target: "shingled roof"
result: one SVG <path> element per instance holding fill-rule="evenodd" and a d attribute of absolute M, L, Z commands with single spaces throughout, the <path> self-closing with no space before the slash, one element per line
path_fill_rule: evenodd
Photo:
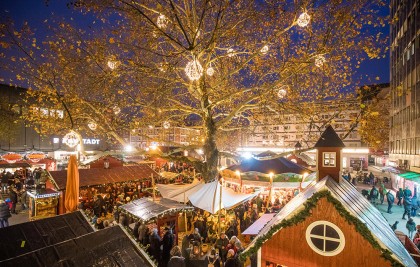
<path fill-rule="evenodd" d="M 0 228 L 0 261 L 18 256 L 41 248 L 59 243 L 64 241 L 70 239 L 93 232 L 93 229 L 81 213 L 79 211 L 75 212 L 53 217 L 14 225 L 4 228 Z"/>
<path fill-rule="evenodd" d="M 269 222 L 263 228 L 256 237 L 243 252 L 245 256 L 251 249 L 254 250 L 260 247 L 275 234 L 282 229 L 281 225 L 282 221 L 289 220 L 305 208 L 305 203 L 311 200 L 315 193 L 326 193 L 341 204 L 344 209 L 350 213 L 360 224 L 365 226 L 382 249 L 388 250 L 392 253 L 391 257 L 405 266 L 414 267 L 417 265 L 393 231 L 386 220 L 378 210 L 364 197 L 351 184 L 344 180 L 339 183 L 335 182 L 333 178 L 327 176 L 313 186 L 302 192 L 295 197 L 281 209 L 281 211 Z"/>
<path fill-rule="evenodd" d="M 318 141 L 317 142 L 314 147 L 316 148 L 321 147 L 345 147 L 344 143 L 342 141 L 335 131 L 332 127 L 333 126 L 329 125 L 322 134 Z"/>
<path fill-rule="evenodd" d="M 154 266 L 146 254 L 136 247 L 120 226 L 115 226 L 91 233 L 40 249 L 17 257 L 0 262 L 0 266 L 9 266 L 13 267 L 18 266 L 110 266 Z"/>
<path fill-rule="evenodd" d="M 102 168 L 86 169 L 79 169 L 79 186 L 81 187 L 112 183 L 130 181 L 147 178 L 150 178 L 153 173 L 154 178 L 159 176 L 159 174 L 146 164 L 141 164 L 139 165 L 118 167 L 107 169 Z M 65 189 L 66 185 L 67 175 L 67 170 L 60 171 L 51 171 L 49 172 L 51 176 L 58 188 L 56 189 Z"/>

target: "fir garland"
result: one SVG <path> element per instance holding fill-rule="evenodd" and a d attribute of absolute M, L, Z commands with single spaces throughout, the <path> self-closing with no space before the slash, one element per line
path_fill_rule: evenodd
<path fill-rule="evenodd" d="M 376 241 L 371 232 L 363 222 L 349 213 L 339 201 L 331 195 L 330 191 L 326 190 L 322 190 L 313 194 L 304 204 L 304 208 L 289 219 L 285 219 L 275 225 L 265 234 L 257 238 L 253 246 L 239 255 L 240 261 L 245 261 L 247 257 L 249 257 L 257 252 L 259 248 L 276 233 L 281 229 L 295 225 L 304 221 L 311 215 L 313 209 L 321 198 L 326 198 L 331 203 L 332 203 L 340 215 L 349 223 L 355 226 L 357 232 L 361 234 L 373 247 L 381 251 L 381 257 L 391 262 L 393 267 L 403 267 L 404 265 L 392 257 L 392 252 L 387 249 L 382 248 L 378 242 Z"/>

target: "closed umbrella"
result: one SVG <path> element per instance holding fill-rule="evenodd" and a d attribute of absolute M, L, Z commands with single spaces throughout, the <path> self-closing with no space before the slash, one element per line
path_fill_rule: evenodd
<path fill-rule="evenodd" d="M 79 197 L 79 173 L 78 169 L 76 156 L 72 155 L 71 155 L 69 160 L 67 174 L 66 189 L 64 205 L 67 212 L 72 212 L 76 210 L 77 210 L 78 203 Z"/>

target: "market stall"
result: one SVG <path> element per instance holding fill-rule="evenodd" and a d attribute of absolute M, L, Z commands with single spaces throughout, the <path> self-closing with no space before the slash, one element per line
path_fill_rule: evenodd
<path fill-rule="evenodd" d="M 185 203 L 189 201 L 188 197 L 193 194 L 200 189 L 204 185 L 203 181 L 200 181 L 196 179 L 190 184 L 158 184 L 156 185 L 162 197 L 173 200 L 179 202 Z"/>
<path fill-rule="evenodd" d="M 232 166 L 222 171 L 221 174 L 226 184 L 234 190 L 247 193 L 258 191 L 264 196 L 270 197 L 272 203 L 273 201 L 278 198 L 280 202 L 288 201 L 292 197 L 299 192 L 315 181 L 316 177 L 316 173 L 307 168 L 301 166 L 283 157 L 276 158 L 260 159 L 252 158 L 245 160 L 240 164 Z"/>
<path fill-rule="evenodd" d="M 175 245 L 178 241 L 178 229 L 179 221 L 184 219 L 183 212 L 191 211 L 194 209 L 192 206 L 188 206 L 169 199 L 161 198 L 155 202 L 147 198 L 141 198 L 121 206 L 119 208 L 121 212 L 128 215 L 129 217 L 134 218 L 149 225 L 150 229 L 156 227 L 158 230 L 158 234 L 162 236 L 164 228 L 170 226 L 174 231 L 175 237 Z"/>
<path fill-rule="evenodd" d="M 56 216 L 58 213 L 59 200 L 61 193 L 57 191 L 47 188 L 48 189 L 39 188 L 41 189 L 31 190 L 27 191 L 27 195 L 29 196 L 29 219 L 32 220 L 42 219 L 48 217 Z"/>

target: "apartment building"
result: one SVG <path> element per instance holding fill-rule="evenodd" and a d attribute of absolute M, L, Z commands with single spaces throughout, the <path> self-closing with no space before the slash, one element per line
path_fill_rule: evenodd
<path fill-rule="evenodd" d="M 390 153 L 389 158 L 393 165 L 417 171 L 420 171 L 420 66 L 420 0 L 391 0 L 391 10 L 390 39 L 391 43 L 390 58 L 391 102 L 390 139 Z"/>

